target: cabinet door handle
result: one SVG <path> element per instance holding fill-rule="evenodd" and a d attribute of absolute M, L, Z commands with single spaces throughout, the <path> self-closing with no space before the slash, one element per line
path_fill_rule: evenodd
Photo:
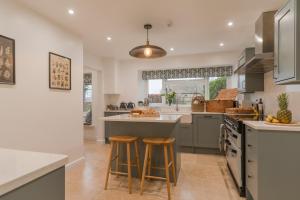
<path fill-rule="evenodd" d="M 250 144 L 246 145 L 250 148 L 252 148 L 254 146 Z"/>
<path fill-rule="evenodd" d="M 205 115 L 204 118 L 213 118 L 213 116 L 209 115 Z"/>
<path fill-rule="evenodd" d="M 252 130 L 248 128 L 247 131 L 249 132 L 253 131 Z"/>
<path fill-rule="evenodd" d="M 237 154 L 237 150 L 232 149 L 231 152 L 235 154 Z"/>
<path fill-rule="evenodd" d="M 255 161 L 249 160 L 248 159 L 248 163 L 251 163 Z"/>
<path fill-rule="evenodd" d="M 249 175 L 248 174 L 248 178 L 253 178 L 253 176 Z"/>

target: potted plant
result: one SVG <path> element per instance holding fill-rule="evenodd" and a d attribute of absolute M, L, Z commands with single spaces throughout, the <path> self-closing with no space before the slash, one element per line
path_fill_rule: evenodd
<path fill-rule="evenodd" d="M 171 105 L 174 101 L 176 97 L 176 92 L 170 92 L 166 93 L 166 99 L 169 105 L 170 107 Z"/>

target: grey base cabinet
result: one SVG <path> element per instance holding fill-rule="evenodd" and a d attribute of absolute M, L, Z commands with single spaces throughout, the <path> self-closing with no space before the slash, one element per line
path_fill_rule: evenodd
<path fill-rule="evenodd" d="M 265 131 L 261 131 L 255 130 L 249 127 L 246 127 L 246 176 L 247 198 L 249 200 L 299 200 L 300 198 L 300 142 L 300 132 Z"/>
<path fill-rule="evenodd" d="M 0 200 L 65 200 L 65 168 L 63 167 L 37 179 L 18 188 L 2 196 L 0 196 Z"/>
<path fill-rule="evenodd" d="M 218 142 L 220 130 L 220 126 L 223 122 L 223 114 L 196 114 L 198 115 L 193 115 L 193 145 L 194 147 L 203 148 L 218 149 L 219 145 Z"/>
<path fill-rule="evenodd" d="M 179 125 L 179 131 L 178 135 L 179 141 L 179 145 L 182 147 L 193 147 L 193 133 L 192 124 L 184 123 L 183 123 Z"/>
<path fill-rule="evenodd" d="M 300 1 L 296 0 L 289 0 L 275 15 L 275 39 L 274 54 L 274 79 L 276 84 L 291 84 L 300 83 Z"/>

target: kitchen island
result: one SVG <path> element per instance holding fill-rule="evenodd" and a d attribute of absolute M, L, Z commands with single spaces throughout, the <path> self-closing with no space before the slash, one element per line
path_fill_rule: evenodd
<path fill-rule="evenodd" d="M 42 200 L 65 200 L 65 169 L 64 167 L 67 162 L 67 156 L 63 155 L 51 154 L 16 150 L 0 148 L 0 200 Z"/>
<path fill-rule="evenodd" d="M 108 136 L 124 135 L 135 136 L 139 137 L 139 151 L 141 166 L 144 159 L 145 150 L 145 146 L 142 141 L 143 138 L 150 138 L 159 137 L 161 138 L 172 137 L 176 139 L 174 146 L 174 153 L 176 172 L 178 177 L 180 169 L 180 157 L 178 136 L 178 132 L 180 121 L 181 115 L 173 114 L 175 115 L 163 115 L 163 114 L 158 117 L 133 117 L 128 114 L 124 114 L 120 115 L 101 118 L 107 123 Z M 158 167 L 164 166 L 164 161 L 162 148 L 158 146 L 154 146 L 153 149 L 152 161 L 152 165 Z M 120 148 L 121 163 L 125 163 L 127 158 L 126 155 L 126 147 L 122 145 Z M 165 177 L 164 170 L 152 170 L 150 174 L 157 176 L 161 176 Z M 128 166 L 121 166 L 120 170 L 126 172 Z M 137 176 L 137 172 L 135 168 L 133 168 L 132 171 L 133 176 Z M 131 154 L 134 155 L 132 150 Z M 112 166 L 115 167 L 114 163 Z"/>

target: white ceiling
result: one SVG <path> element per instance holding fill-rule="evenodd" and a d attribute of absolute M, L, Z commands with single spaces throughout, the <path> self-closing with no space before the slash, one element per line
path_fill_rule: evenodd
<path fill-rule="evenodd" d="M 27 5 L 34 10 L 75 33 L 81 36 L 84 42 L 84 48 L 97 56 L 112 57 L 119 59 L 126 59 L 131 57 L 128 54 L 129 50 L 135 46 L 140 45 L 145 43 L 145 32 L 142 26 L 146 23 L 150 23 L 154 26 L 150 33 L 150 43 L 158 45 L 166 49 L 169 55 L 179 55 L 214 52 L 242 50 L 246 46 L 252 45 L 254 29 L 254 22 L 262 12 L 277 9 L 287 0 L 17 0 Z M 75 9 L 75 13 L 72 17 L 67 12 L 69 8 Z M 227 21 L 233 21 L 234 25 L 231 29 L 227 25 Z M 111 35 L 112 41 L 108 42 L 105 38 Z M 168 50 L 172 47 L 176 48 L 173 53 Z M 219 46 L 220 41 L 224 43 L 224 47 Z M 172 22 L 172 27 L 167 26 L 168 22 Z"/>

